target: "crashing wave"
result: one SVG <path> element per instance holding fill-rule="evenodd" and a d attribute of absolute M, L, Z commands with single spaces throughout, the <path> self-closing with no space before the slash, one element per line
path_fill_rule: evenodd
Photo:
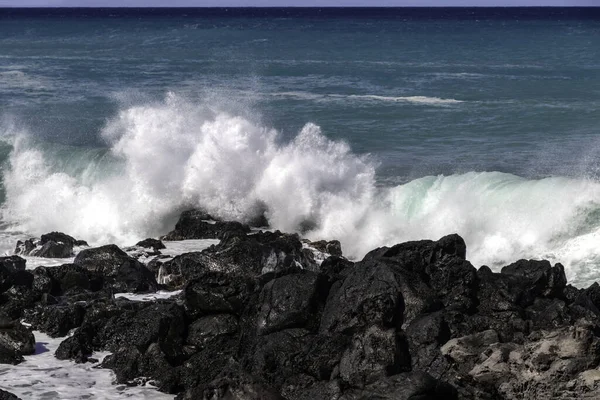
<path fill-rule="evenodd" d="M 94 243 L 115 242 L 128 245 L 142 238 L 167 232 L 182 209 L 198 207 L 224 219 L 247 220 L 264 211 L 272 227 L 286 231 L 301 231 L 309 239 L 340 239 L 345 254 L 360 257 L 373 247 L 424 238 L 436 239 L 453 231 L 465 238 L 469 251 L 468 258 L 476 265 L 498 266 L 522 258 L 544 258 L 565 263 L 570 280 L 588 279 L 600 257 L 597 245 L 600 235 L 600 183 L 592 180 L 555 177 L 531 180 L 500 172 L 475 172 L 446 176 L 428 176 L 395 187 L 381 188 L 376 185 L 376 164 L 367 156 L 354 154 L 346 143 L 325 138 L 318 126 L 308 123 L 291 142 L 284 143 L 278 132 L 248 119 L 169 96 L 164 102 L 126 108 L 108 123 L 102 134 L 111 147 L 111 156 L 95 160 L 92 170 L 120 167 L 118 172 L 90 174 L 85 165 L 65 171 L 49 152 L 40 149 L 24 135 L 15 136 L 7 168 L 3 172 L 6 200 L 1 211 L 4 221 L 12 224 L 12 229 L 33 234 L 61 230 Z"/>

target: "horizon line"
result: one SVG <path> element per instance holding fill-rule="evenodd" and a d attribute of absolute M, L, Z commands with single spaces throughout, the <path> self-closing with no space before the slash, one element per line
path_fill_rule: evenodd
<path fill-rule="evenodd" d="M 284 6 L 24 6 L 21 5 L 17 6 L 0 6 L 0 10 L 3 9 L 284 9 L 288 8 L 303 9 L 314 9 L 329 8 L 336 9 L 358 8 L 375 9 L 388 9 L 392 8 L 401 9 L 453 8 L 485 8 L 489 9 L 500 8 L 592 8 L 600 8 L 600 5 L 518 5 L 520 6 L 510 5 L 505 6 L 501 5 L 490 6 L 488 5 L 439 5 L 417 6 L 402 6 L 398 5 L 390 6 L 382 5 L 378 6 L 356 5 L 341 6 L 337 5 L 309 6 L 298 6 L 294 5 Z"/>

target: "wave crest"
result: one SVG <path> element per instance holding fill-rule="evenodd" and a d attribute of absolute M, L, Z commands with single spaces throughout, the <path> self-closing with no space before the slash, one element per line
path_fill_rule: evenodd
<path fill-rule="evenodd" d="M 247 220 L 265 210 L 272 227 L 287 231 L 303 231 L 311 239 L 340 239 L 346 255 L 360 257 L 374 247 L 423 238 L 435 239 L 452 232 L 459 233 L 467 242 L 469 259 L 476 265 L 498 266 L 523 258 L 546 258 L 564 263 L 570 279 L 581 282 L 598 277 L 595 266 L 600 262 L 600 183 L 591 180 L 554 177 L 538 180 L 530 180 L 498 172 L 471 172 L 460 175 L 425 177 L 389 189 L 376 186 L 376 164 L 368 157 L 354 154 L 346 143 L 327 139 L 318 126 L 308 123 L 290 143 L 283 143 L 278 132 L 248 119 L 169 96 L 165 102 L 126 108 L 107 124 L 102 134 L 111 147 L 112 156 L 100 159 L 108 173 L 104 174 L 71 173 L 67 174 L 49 154 L 37 148 L 23 134 L 16 137 L 7 167 L 3 172 L 6 200 L 2 210 L 4 221 L 14 224 L 12 228 L 36 235 L 58 229 L 95 243 L 115 242 L 128 245 L 141 238 L 166 233 L 184 208 L 200 207 L 225 219 Z M 123 168 L 114 173 L 115 163 Z"/>

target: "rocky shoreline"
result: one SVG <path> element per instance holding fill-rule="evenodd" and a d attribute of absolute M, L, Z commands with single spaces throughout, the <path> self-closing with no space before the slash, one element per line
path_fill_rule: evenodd
<path fill-rule="evenodd" d="M 218 239 L 219 243 L 201 251 L 182 254 L 172 258 L 161 255 L 164 243 L 150 238 L 124 250 L 112 244 L 90 249 L 85 242 L 57 232 L 17 244 L 16 255 L 0 258 L 0 363 L 17 364 L 36 349 L 32 329 L 64 339 L 54 354 L 57 359 L 79 362 L 98 362 L 91 357 L 96 350 L 112 352 L 100 365 L 115 372 L 117 382 L 132 385 L 149 382 L 180 399 L 285 399 L 289 400 L 428 399 L 600 399 L 600 284 L 582 290 L 567 284 L 563 265 L 523 259 L 494 274 L 489 267 L 474 268 L 466 259 L 466 243 L 456 234 L 433 241 L 423 240 L 374 249 L 357 263 L 344 259 L 339 241 L 307 243 L 297 235 L 259 230 L 237 222 L 219 221 L 200 211 L 188 211 L 162 240 Z M 27 270 L 25 256 L 70 258 L 81 247 L 71 264 Z M 159 290 L 177 291 L 174 296 L 149 302 L 131 301 L 114 295 L 122 292 L 149 293 Z M 0 399 L 18 398 L 0 389 Z M 251 225 L 260 226 L 266 222 L 258 220 Z"/>

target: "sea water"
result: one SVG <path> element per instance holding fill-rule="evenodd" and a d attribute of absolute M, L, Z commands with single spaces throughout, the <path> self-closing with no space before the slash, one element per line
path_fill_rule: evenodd
<path fill-rule="evenodd" d="M 598 9 L 526 9 L 260 10 L 0 10 L 0 155 L 2 170 L 0 242 L 4 251 L 13 251 L 15 239 L 59 230 L 97 245 L 113 242 L 123 246 L 171 230 L 180 211 L 198 206 L 219 217 L 243 221 L 264 212 L 274 229 L 301 233 L 311 239 L 340 239 L 345 254 L 357 260 L 374 247 L 419 239 L 435 239 L 455 231 L 466 239 L 468 259 L 477 267 L 485 264 L 495 269 L 521 258 L 544 258 L 564 264 L 570 281 L 582 287 L 600 278 L 600 183 L 599 179 L 600 21 Z"/>

